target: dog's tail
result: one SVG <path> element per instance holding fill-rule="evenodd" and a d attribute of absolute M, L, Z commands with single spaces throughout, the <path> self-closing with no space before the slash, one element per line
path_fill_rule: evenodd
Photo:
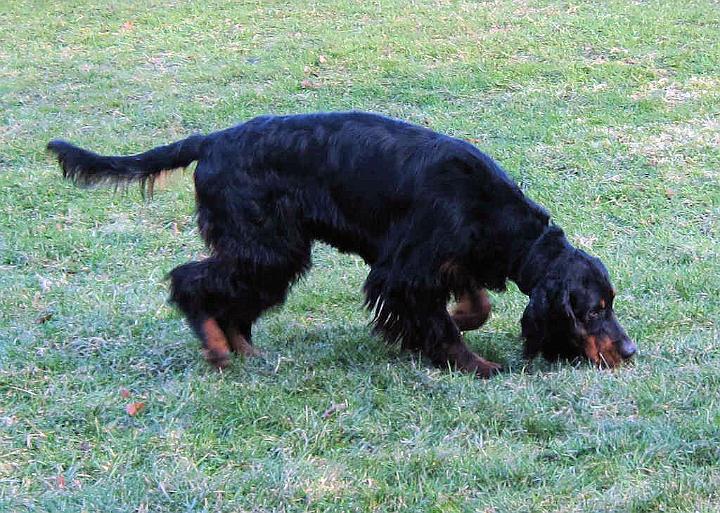
<path fill-rule="evenodd" d="M 81 148 L 62 140 L 53 140 L 48 143 L 47 149 L 56 155 L 63 170 L 63 176 L 81 186 L 89 186 L 97 184 L 105 184 L 124 185 L 133 182 L 140 182 L 142 192 L 152 196 L 155 180 L 163 172 L 187 166 L 200 158 L 203 144 L 207 136 L 195 135 L 183 140 L 131 156 L 103 156 Z"/>

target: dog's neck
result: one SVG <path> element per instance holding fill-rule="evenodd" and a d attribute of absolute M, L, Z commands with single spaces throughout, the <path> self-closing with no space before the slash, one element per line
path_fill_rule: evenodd
<path fill-rule="evenodd" d="M 547 225 L 536 239 L 528 241 L 518 249 L 518 257 L 510 275 L 510 279 L 515 282 L 523 293 L 529 296 L 532 291 L 541 279 L 546 275 L 554 261 L 568 250 L 572 249 L 563 232 L 560 228 L 554 225 Z"/>

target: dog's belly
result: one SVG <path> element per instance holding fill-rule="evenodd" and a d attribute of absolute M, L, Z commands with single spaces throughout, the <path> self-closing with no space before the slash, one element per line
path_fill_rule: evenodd
<path fill-rule="evenodd" d="M 364 259 L 366 263 L 371 264 L 377 260 L 381 245 L 386 239 L 390 226 L 397 221 L 393 213 L 400 213 L 401 209 L 391 209 L 387 207 L 392 203 L 387 201 L 384 209 L 378 209 L 376 205 L 366 205 L 362 198 L 349 198 L 336 190 L 334 195 L 325 187 L 313 187 L 306 190 L 303 195 L 302 212 L 304 230 L 313 239 L 327 243 L 342 252 L 356 254 Z"/>
<path fill-rule="evenodd" d="M 376 239 L 363 230 L 347 225 L 341 228 L 337 226 L 332 226 L 322 222 L 314 221 L 307 221 L 306 226 L 312 238 L 326 243 L 345 253 L 357 254 L 369 265 L 376 261 L 378 253 L 378 244 Z"/>

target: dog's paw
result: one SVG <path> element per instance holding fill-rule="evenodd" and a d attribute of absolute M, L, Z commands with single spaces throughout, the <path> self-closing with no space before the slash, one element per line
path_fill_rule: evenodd
<path fill-rule="evenodd" d="M 223 332 L 216 321 L 209 317 L 202 325 L 203 343 L 203 350 L 204 356 L 208 363 L 217 369 L 221 369 L 227 367 L 230 361 L 230 346 Z"/>
<path fill-rule="evenodd" d="M 476 376 L 486 379 L 491 377 L 502 372 L 503 368 L 501 365 L 484 359 L 478 356 L 478 360 L 476 363 L 476 367 L 474 371 Z"/>
<path fill-rule="evenodd" d="M 230 343 L 233 351 L 246 358 L 260 356 L 261 352 L 255 347 L 246 340 L 246 338 L 239 334 L 236 334 L 230 337 Z"/>

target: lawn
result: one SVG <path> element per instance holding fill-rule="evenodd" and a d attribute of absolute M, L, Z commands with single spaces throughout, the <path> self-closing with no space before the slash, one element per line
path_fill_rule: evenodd
<path fill-rule="evenodd" d="M 0 512 L 220 512 L 252 511 L 583 512 L 720 511 L 720 5 L 714 1 L 377 1 L 189 1 L 50 2 L 11 0 L 0 6 Z M 506 294 L 493 294 L 494 315 L 483 330 L 466 335 L 471 347 L 509 370 L 487 381 L 432 367 L 416 356 L 388 346 L 369 333 L 360 288 L 368 270 L 360 260 L 317 244 L 313 271 L 294 288 L 287 305 L 262 319 L 255 330 L 262 357 L 235 361 L 222 374 L 209 369 L 182 318 L 166 304 L 166 271 L 204 253 L 194 223 L 190 172 L 175 174 L 149 202 L 136 191 L 82 190 L 64 182 L 43 149 L 49 139 L 60 136 L 105 153 L 136 152 L 198 132 L 211 132 L 260 114 L 351 109 L 371 110 L 419 123 L 471 141 L 496 158 L 532 198 L 548 207 L 573 242 L 603 259 L 618 290 L 616 311 L 640 349 L 635 364 L 604 372 L 582 365 L 522 361 L 518 321 L 527 299 L 511 283 Z"/>

